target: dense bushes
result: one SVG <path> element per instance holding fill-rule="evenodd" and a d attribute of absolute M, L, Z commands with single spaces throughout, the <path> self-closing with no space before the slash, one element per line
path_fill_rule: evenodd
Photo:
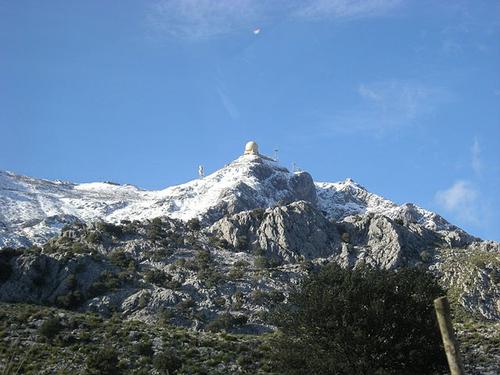
<path fill-rule="evenodd" d="M 52 341 L 55 337 L 62 329 L 62 327 L 58 318 L 54 317 L 50 317 L 42 323 L 38 330 L 39 335 L 44 337 L 50 341 Z"/>
<path fill-rule="evenodd" d="M 165 272 L 160 270 L 154 269 L 149 269 L 151 270 L 147 270 L 144 274 L 144 277 L 147 282 L 160 286 L 163 286 L 166 282 L 171 280 L 171 276 L 166 274 Z"/>
<path fill-rule="evenodd" d="M 198 218 L 194 218 L 187 221 L 187 226 L 190 230 L 195 231 L 199 231 L 201 228 L 201 224 L 199 219 Z"/>
<path fill-rule="evenodd" d="M 20 252 L 14 249 L 10 248 L 2 248 L 4 249 L 0 249 L 0 284 L 4 282 L 9 279 L 12 273 L 12 267 L 9 262 L 14 257 L 20 254 Z"/>
<path fill-rule="evenodd" d="M 6 261 L 1 258 L 0 259 L 0 284 L 8 280 L 10 277 L 12 273 L 12 268 L 10 264 Z"/>
<path fill-rule="evenodd" d="M 229 330 L 232 328 L 243 325 L 247 323 L 248 317 L 244 315 L 233 315 L 229 313 L 225 313 L 220 315 L 209 323 L 205 328 L 209 331 L 216 332 L 224 330 Z"/>
<path fill-rule="evenodd" d="M 67 293 L 63 295 L 58 296 L 56 299 L 56 305 L 63 308 L 69 309 L 73 309 L 79 306 L 83 300 L 83 296 L 78 289 L 78 284 L 76 276 L 73 274 L 69 274 L 65 281 Z"/>
<path fill-rule="evenodd" d="M 100 222 L 96 224 L 98 230 L 99 230 L 112 236 L 119 238 L 123 235 L 123 231 L 121 226 L 120 225 L 116 225 L 111 223 Z"/>
<path fill-rule="evenodd" d="M 181 367 L 182 366 L 182 362 L 177 353 L 174 350 L 168 349 L 154 357 L 153 364 L 155 368 L 160 374 L 165 375 L 171 375 L 176 374 Z"/>
<path fill-rule="evenodd" d="M 103 348 L 100 350 L 95 352 L 88 357 L 87 362 L 87 374 L 104 375 L 115 375 L 122 373 L 119 368 L 118 354 L 114 348 L 108 346 Z"/>
<path fill-rule="evenodd" d="M 301 286 L 291 293 L 289 303 L 276 312 L 274 318 L 281 331 L 281 336 L 276 340 L 274 357 L 276 368 L 288 374 L 427 374 L 444 368 L 445 360 L 435 321 L 432 300 L 443 293 L 430 274 L 417 269 L 402 269 L 396 272 L 362 268 L 353 271 L 343 269 L 336 265 L 329 265 L 305 279 Z"/>
<path fill-rule="evenodd" d="M 125 271 L 118 273 L 114 273 L 110 271 L 103 271 L 99 276 L 97 280 L 92 283 L 88 291 L 88 296 L 86 297 L 92 298 L 118 289 L 128 282 L 132 281 L 132 276 L 129 272 Z"/>

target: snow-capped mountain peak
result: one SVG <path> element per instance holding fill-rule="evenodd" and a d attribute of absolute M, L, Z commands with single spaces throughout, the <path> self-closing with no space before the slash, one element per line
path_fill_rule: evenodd
<path fill-rule="evenodd" d="M 400 206 L 382 197 L 369 192 L 350 178 L 338 183 L 319 182 L 315 183 L 307 172 L 290 172 L 273 160 L 258 153 L 257 144 L 249 142 L 243 155 L 211 174 L 189 182 L 157 191 L 142 190 L 132 185 L 123 185 L 101 182 L 76 184 L 69 182 L 40 179 L 17 175 L 11 172 L 0 172 L 0 246 L 19 246 L 42 243 L 59 232 L 64 225 L 76 221 L 89 222 L 99 220 L 118 223 L 122 220 L 142 220 L 162 216 L 177 218 L 185 221 L 196 217 L 207 223 L 213 223 L 225 215 L 258 208 L 265 208 L 301 200 L 307 201 L 321 210 L 331 219 L 339 221 L 349 216 L 367 213 L 379 213 L 394 219 L 401 219 L 417 222 L 432 230 L 452 230 L 456 228 L 437 215 L 410 204 Z"/>

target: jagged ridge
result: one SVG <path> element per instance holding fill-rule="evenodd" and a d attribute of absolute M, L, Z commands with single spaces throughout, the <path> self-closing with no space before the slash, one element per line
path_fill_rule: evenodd
<path fill-rule="evenodd" d="M 301 200 L 307 201 L 322 210 L 328 218 L 339 221 L 356 214 L 373 213 L 381 214 L 400 221 L 419 224 L 430 230 L 441 232 L 445 236 L 450 234 L 450 244 L 470 242 L 474 239 L 436 214 L 410 204 L 398 205 L 368 191 L 350 179 L 337 183 L 315 183 L 307 172 L 290 172 L 276 163 L 256 155 L 243 155 L 207 177 L 157 191 L 145 191 L 131 185 L 119 185 L 111 183 L 92 183 L 76 184 L 68 182 L 44 180 L 21 176 L 8 172 L 0 172 L 0 246 L 26 246 L 43 243 L 60 232 L 64 225 L 76 222 L 104 221 L 118 223 L 122 220 L 140 220 L 163 216 L 187 220 L 197 217 L 206 223 L 213 223 L 225 215 L 258 208 L 266 208 Z"/>

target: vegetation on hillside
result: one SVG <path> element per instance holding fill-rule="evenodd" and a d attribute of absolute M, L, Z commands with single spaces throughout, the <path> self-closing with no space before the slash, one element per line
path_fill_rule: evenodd
<path fill-rule="evenodd" d="M 430 274 L 417 269 L 402 269 L 397 272 L 361 267 L 354 270 L 344 269 L 334 263 L 305 279 L 300 287 L 292 292 L 288 303 L 277 312 L 276 318 L 281 334 L 276 341 L 274 357 L 286 374 L 428 374 L 445 369 L 446 362 L 433 308 L 433 299 L 444 293 Z"/>

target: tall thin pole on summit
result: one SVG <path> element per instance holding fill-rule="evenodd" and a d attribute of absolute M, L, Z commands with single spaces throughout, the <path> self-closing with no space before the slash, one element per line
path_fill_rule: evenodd
<path fill-rule="evenodd" d="M 274 149 L 274 159 L 277 163 L 278 161 L 278 151 L 279 151 L 278 149 Z"/>

